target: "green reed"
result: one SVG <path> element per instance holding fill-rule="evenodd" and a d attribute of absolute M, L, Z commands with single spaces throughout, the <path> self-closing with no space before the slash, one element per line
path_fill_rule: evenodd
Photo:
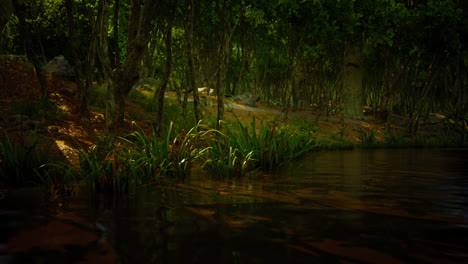
<path fill-rule="evenodd" d="M 369 128 L 364 128 L 360 127 L 358 130 L 358 138 L 359 138 L 361 142 L 360 143 L 362 147 L 375 147 L 377 144 L 376 135 L 376 131 Z"/>
<path fill-rule="evenodd" d="M 125 137 L 122 142 L 123 145 L 106 153 L 100 153 L 98 145 L 86 152 L 82 151 L 79 155 L 81 173 L 87 181 L 93 183 L 97 191 L 102 191 L 114 193 L 126 193 L 130 184 L 134 183 L 138 185 L 144 184 L 159 183 L 164 177 L 173 177 L 182 178 L 188 176 L 193 161 L 199 157 L 203 151 L 195 146 L 200 134 L 195 127 L 187 132 L 183 130 L 178 134 L 173 133 L 173 125 L 171 124 L 162 137 L 158 137 L 155 133 L 148 135 L 141 129 Z"/>
<path fill-rule="evenodd" d="M 226 132 L 224 133 L 217 131 L 218 137 L 215 144 L 212 145 L 206 155 L 206 161 L 203 167 L 207 168 L 214 173 L 224 175 L 239 176 L 243 175 L 249 171 L 260 169 L 265 170 L 272 170 L 290 161 L 299 157 L 305 152 L 311 150 L 315 144 L 315 137 L 308 133 L 301 131 L 294 130 L 286 126 L 281 126 L 274 122 L 262 122 L 257 132 L 256 127 L 256 120 L 254 118 L 249 125 L 245 126 L 238 120 L 226 124 Z"/>
<path fill-rule="evenodd" d="M 40 180 L 37 175 L 42 175 L 45 170 L 41 166 L 47 162 L 47 157 L 46 152 L 37 148 L 38 138 L 36 131 L 27 136 L 22 133 L 17 141 L 13 142 L 5 132 L 5 139 L 0 142 L 0 181 L 7 185 L 18 187 L 38 184 Z"/>
<path fill-rule="evenodd" d="M 254 163 L 252 156 L 254 152 L 252 151 L 244 155 L 239 150 L 220 142 L 216 142 L 209 149 L 205 162 L 202 167 L 210 171 L 214 175 L 222 177 L 231 177 L 242 176 L 252 170 L 252 163 Z"/>

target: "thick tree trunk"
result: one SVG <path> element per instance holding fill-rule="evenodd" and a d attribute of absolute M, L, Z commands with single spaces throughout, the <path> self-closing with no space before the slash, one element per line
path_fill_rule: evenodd
<path fill-rule="evenodd" d="M 115 79 L 115 99 L 118 105 L 118 111 L 115 122 L 122 123 L 124 119 L 124 115 L 126 104 L 126 99 L 133 85 L 138 81 L 139 77 L 140 64 L 147 49 L 151 29 L 152 13 L 156 5 L 160 1 L 154 0 L 145 1 L 141 0 L 132 0 L 131 3 L 127 42 L 127 52 L 126 59 L 119 72 L 119 69 L 114 73 Z"/>
<path fill-rule="evenodd" d="M 363 88 L 362 84 L 363 76 L 362 55 L 360 50 L 358 48 L 353 46 L 346 49 L 344 59 L 344 66 L 343 89 L 343 114 L 346 116 L 356 118 L 362 118 L 363 114 Z"/>

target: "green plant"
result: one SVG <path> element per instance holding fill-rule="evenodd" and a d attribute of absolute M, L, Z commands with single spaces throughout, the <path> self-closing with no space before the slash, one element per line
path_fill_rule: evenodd
<path fill-rule="evenodd" d="M 250 164 L 254 162 L 252 155 L 255 153 L 252 151 L 244 155 L 237 149 L 235 149 L 231 146 L 227 146 L 220 142 L 216 142 L 213 146 L 209 148 L 208 154 L 205 163 L 201 166 L 207 169 L 213 174 L 217 176 L 228 177 L 233 177 L 242 176 L 252 170 L 252 165 Z"/>
<path fill-rule="evenodd" d="M 183 130 L 188 131 L 192 129 L 193 127 L 197 125 L 195 120 L 195 116 L 193 107 L 190 103 L 184 110 L 175 100 L 166 100 L 164 104 L 164 114 L 163 118 L 162 123 L 164 127 L 168 127 L 172 124 L 174 130 L 179 131 Z"/>
<path fill-rule="evenodd" d="M 321 150 L 337 150 L 350 149 L 354 148 L 354 145 L 339 134 L 327 134 L 322 138 L 318 140 L 317 139 L 316 149 Z"/>
<path fill-rule="evenodd" d="M 405 137 L 403 132 L 400 132 L 395 129 L 388 127 L 386 131 L 385 138 L 385 143 L 387 146 L 394 147 L 399 147 L 404 145 L 405 143 Z"/>
<path fill-rule="evenodd" d="M 198 139 L 197 125 L 186 133 L 183 129 L 178 135 L 174 135 L 172 123 L 160 140 L 155 133 L 149 136 L 140 128 L 135 132 L 125 137 L 124 141 L 125 147 L 121 147 L 104 153 L 100 153 L 100 146 L 95 146 L 88 151 L 81 151 L 79 154 L 80 168 L 82 174 L 86 181 L 91 182 L 95 187 L 97 191 L 116 193 L 126 193 L 130 184 L 145 184 L 156 183 L 165 177 L 175 177 L 182 178 L 189 174 L 192 162 L 204 151 L 197 148 L 194 143 Z"/>
<path fill-rule="evenodd" d="M 45 173 L 40 173 L 39 171 L 35 170 L 37 176 L 48 191 L 47 193 L 49 200 L 54 200 L 60 198 L 63 200 L 70 197 L 72 195 L 76 181 L 77 168 L 69 164 L 61 163 L 53 164 L 55 163 L 48 163 L 50 164 L 45 164 L 40 167 Z"/>
<path fill-rule="evenodd" d="M 295 118 L 297 119 L 293 119 L 291 123 L 291 127 L 301 131 L 307 131 L 311 133 L 315 133 L 319 132 L 320 128 L 318 127 L 317 122 L 311 122 L 306 119 L 302 118 Z"/>
<path fill-rule="evenodd" d="M 0 181 L 5 183 L 5 184 L 17 187 L 37 184 L 39 179 L 35 175 L 44 175 L 45 169 L 41 166 L 46 163 L 47 157 L 46 153 L 43 153 L 36 148 L 38 138 L 36 132 L 34 132 L 28 137 L 21 134 L 19 139 L 15 142 L 12 141 L 9 136 L 5 133 L 5 140 L 0 142 Z"/>
<path fill-rule="evenodd" d="M 361 127 L 358 130 L 358 138 L 359 138 L 361 142 L 361 146 L 366 147 L 372 147 L 376 146 L 377 143 L 376 138 L 376 131 L 369 128 L 365 128 Z"/>
<path fill-rule="evenodd" d="M 19 101 L 13 103 L 11 107 L 11 112 L 14 114 L 20 114 L 28 116 L 33 118 L 42 119 L 53 121 L 62 119 L 64 115 L 64 111 L 57 106 L 54 102 L 50 101 L 38 101 L 34 102 L 28 101 Z"/>
<path fill-rule="evenodd" d="M 87 181 L 92 183 L 98 192 L 119 193 L 125 193 L 128 191 L 129 179 L 129 174 L 127 169 L 130 162 L 125 162 L 125 155 L 121 155 L 117 150 L 111 150 L 106 153 L 100 153 L 100 147 L 96 145 L 86 152 L 83 149 L 79 154 L 80 171 L 83 178 Z"/>
<path fill-rule="evenodd" d="M 238 176 L 243 175 L 248 171 L 260 169 L 267 170 L 272 170 L 300 156 L 305 152 L 311 150 L 314 146 L 315 142 L 315 138 L 308 133 L 303 131 L 295 131 L 289 127 L 285 126 L 281 126 L 276 122 L 262 122 L 257 132 L 256 122 L 254 117 L 249 126 L 245 126 L 237 119 L 233 121 L 225 123 L 226 133 L 216 131 L 217 136 L 216 141 L 212 146 L 207 153 L 207 162 L 205 162 L 204 167 L 209 169 L 215 173 L 219 173 L 222 175 Z"/>

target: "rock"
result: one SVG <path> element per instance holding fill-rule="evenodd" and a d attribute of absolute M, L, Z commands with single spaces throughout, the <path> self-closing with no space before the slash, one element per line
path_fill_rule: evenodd
<path fill-rule="evenodd" d="M 56 126 L 49 126 L 48 129 L 49 132 L 54 133 L 58 133 L 59 132 L 59 128 Z"/>
<path fill-rule="evenodd" d="M 62 95 L 71 97 L 75 96 L 76 92 L 75 90 L 67 88 L 62 88 L 57 92 Z"/>
<path fill-rule="evenodd" d="M 25 120 L 27 120 L 29 117 L 27 115 L 21 114 L 17 114 L 10 116 L 9 121 L 14 124 L 18 124 Z"/>
<path fill-rule="evenodd" d="M 247 106 L 256 107 L 256 100 L 253 96 L 253 95 L 247 92 L 233 97 L 232 100 L 240 104 L 247 105 Z"/>
<path fill-rule="evenodd" d="M 139 81 L 132 86 L 132 90 L 139 88 L 142 88 L 147 90 L 154 91 L 158 88 L 159 84 L 158 80 L 152 77 L 146 77 L 139 80 Z"/>
<path fill-rule="evenodd" d="M 210 89 L 209 87 L 200 87 L 202 88 L 198 88 L 198 92 L 199 94 L 203 94 L 213 96 L 214 94 L 214 89 Z"/>
<path fill-rule="evenodd" d="M 43 127 L 43 125 L 40 121 L 34 120 L 26 120 L 22 122 L 21 127 L 24 130 L 32 130 L 39 129 Z"/>
<path fill-rule="evenodd" d="M 62 80 L 70 81 L 75 80 L 76 75 L 75 72 L 72 67 L 63 55 L 58 55 L 60 56 L 57 56 L 44 66 L 44 71 L 48 74 L 50 74 L 55 77 Z"/>
<path fill-rule="evenodd" d="M 27 56 L 23 55 L 12 55 L 8 54 L 10 55 L 1 55 L 0 58 L 4 58 L 10 60 L 18 62 L 25 64 L 28 64 L 29 62 Z"/>

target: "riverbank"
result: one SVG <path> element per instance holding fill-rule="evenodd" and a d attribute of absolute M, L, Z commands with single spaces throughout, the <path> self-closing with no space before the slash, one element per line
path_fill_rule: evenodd
<path fill-rule="evenodd" d="M 87 151 L 104 140 L 105 132 L 105 96 L 98 84 L 93 84 L 92 91 L 89 122 L 84 122 L 74 113 L 77 104 L 76 83 L 48 77 L 50 102 L 46 104 L 39 102 L 39 87 L 32 69 L 16 61 L 2 59 L 0 63 L 3 85 L 0 90 L 2 103 L 0 107 L 0 126 L 3 132 L 0 136 L 1 142 L 10 142 L 12 146 L 28 148 L 32 146 L 29 141 L 34 140 L 34 147 L 41 151 L 44 161 L 67 164 L 79 168 L 79 154 Z M 409 118 L 402 116 L 393 116 L 391 122 L 381 120 L 376 116 L 369 114 L 369 108 L 362 119 L 348 118 L 336 113 L 310 108 L 293 109 L 268 102 L 256 101 L 256 107 L 243 105 L 225 98 L 225 124 L 234 124 L 239 132 L 255 127 L 250 133 L 260 133 L 263 126 L 264 134 L 269 133 L 275 134 L 281 128 L 293 137 L 301 138 L 298 142 L 305 142 L 304 138 L 309 138 L 308 144 L 313 141 L 315 150 L 324 149 L 345 149 L 359 147 L 429 147 L 466 146 L 466 132 L 457 135 L 455 129 L 464 128 L 452 120 L 442 116 L 421 121 L 418 134 L 410 135 L 406 134 L 406 129 Z M 124 123 L 118 127 L 117 135 L 123 137 L 136 132 L 151 136 L 156 116 L 150 103 L 153 96 L 152 90 L 136 88 L 130 93 Z M 172 130 L 177 134 L 188 131 L 194 126 L 192 109 L 190 105 L 183 109 L 181 99 L 176 92 L 166 92 L 165 124 L 173 123 Z M 216 128 L 216 97 L 201 94 L 201 107 L 204 129 Z M 251 150 L 245 149 L 244 153 L 238 154 L 236 147 L 225 154 L 230 158 L 245 158 Z M 236 143 L 242 149 L 242 141 L 248 140 L 249 134 L 238 142 L 228 141 L 236 131 L 227 134 L 226 144 Z M 265 142 L 255 143 L 258 151 Z M 34 132 L 35 137 L 28 137 Z M 285 155 L 283 152 L 274 155 Z M 271 145 L 279 145 L 272 141 Z"/>

